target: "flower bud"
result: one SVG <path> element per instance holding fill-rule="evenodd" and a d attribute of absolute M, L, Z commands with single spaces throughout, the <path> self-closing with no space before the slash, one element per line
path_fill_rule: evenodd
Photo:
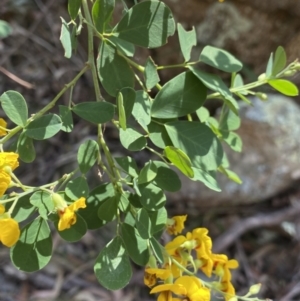
<path fill-rule="evenodd" d="M 288 70 L 284 72 L 283 75 L 284 77 L 288 77 L 292 76 L 297 73 L 297 70 Z"/>
<path fill-rule="evenodd" d="M 67 207 L 67 203 L 66 202 L 61 195 L 57 193 L 53 193 L 52 196 L 52 200 L 56 209 L 58 210 L 62 210 L 62 211 Z"/>
<path fill-rule="evenodd" d="M 268 98 L 267 94 L 259 92 L 255 93 L 255 94 L 260 100 L 264 101 L 268 100 Z"/>
<path fill-rule="evenodd" d="M 261 285 L 259 282 L 258 284 L 252 285 L 249 290 L 249 293 L 252 295 L 258 294 L 260 290 L 261 286 Z"/>
<path fill-rule="evenodd" d="M 259 75 L 258 80 L 261 81 L 265 80 L 267 77 L 266 78 L 266 73 L 261 73 L 263 74 Z"/>

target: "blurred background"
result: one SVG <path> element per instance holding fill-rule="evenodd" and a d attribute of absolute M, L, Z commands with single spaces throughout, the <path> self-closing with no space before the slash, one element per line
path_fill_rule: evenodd
<path fill-rule="evenodd" d="M 240 262 L 240 268 L 233 273 L 233 281 L 239 295 L 245 294 L 249 286 L 255 283 L 262 283 L 260 297 L 281 301 L 300 300 L 300 111 L 298 98 L 291 99 L 277 94 L 270 89 L 262 88 L 262 92 L 269 93 L 268 102 L 252 98 L 253 106 L 241 107 L 242 125 L 238 131 L 243 141 L 243 154 L 228 152 L 231 169 L 237 173 L 244 182 L 241 186 L 221 177 L 219 179 L 223 192 L 219 193 L 208 190 L 203 184 L 182 178 L 182 190 L 177 193 L 169 194 L 167 203 L 169 215 L 188 214 L 187 230 L 196 227 L 207 227 L 214 242 L 214 252 L 224 253 Z M 0 94 L 8 90 L 15 90 L 21 93 L 27 101 L 32 115 L 48 103 L 76 74 L 83 66 L 87 58 L 87 52 L 85 30 L 80 37 L 77 53 L 69 60 L 64 57 L 64 52 L 59 40 L 61 21 L 59 17 L 69 20 L 66 0 L 2 0 L 0 6 L 0 20 L 6 20 L 13 30 L 7 38 L 0 38 Z M 290 0 L 226 0 L 222 3 L 215 0 L 164 0 L 173 12 L 175 19 L 187 29 L 196 28 L 198 44 L 193 51 L 193 57 L 197 59 L 202 48 L 207 44 L 226 49 L 244 63 L 242 74 L 246 82 L 254 81 L 265 69 L 270 54 L 280 45 L 286 49 L 289 62 L 300 57 L 300 1 Z M 140 301 L 155 300 L 143 283 L 143 270 L 133 265 L 134 275 L 127 288 L 110 293 L 99 285 L 93 273 L 93 263 L 100 250 L 113 236 L 109 225 L 99 230 L 87 233 L 80 242 L 66 244 L 54 231 L 53 238 L 55 252 L 49 264 L 38 273 L 28 274 L 16 270 L 10 262 L 8 249 L 0 246 L 0 301 L 21 301 L 32 300 L 45 301 L 80 300 L 85 301 L 108 300 Z M 38 186 L 54 180 L 75 167 L 78 147 L 83 140 L 95 137 L 96 131 L 87 122 L 76 120 L 72 134 L 60 133 L 49 140 L 35 142 L 37 158 L 32 164 L 22 164 L 16 172 L 25 184 Z M 136 61 L 143 65 L 149 55 L 161 66 L 183 62 L 176 33 L 165 47 L 151 50 L 137 49 Z M 80 79 L 73 92 L 74 102 L 95 100 L 91 78 L 88 72 Z M 113 154 L 129 154 L 118 142 L 118 133 L 107 125 L 105 135 Z M 162 84 L 182 70 L 172 69 L 160 73 Z M 145 152 L 132 154 L 142 167 L 151 154 Z M 217 114 L 220 103 L 212 100 L 205 104 L 212 114 Z M 96 168 L 90 174 L 92 188 L 100 184 Z M 117 7 L 113 22 L 119 21 L 122 10 L 121 1 L 116 0 Z M 67 92 L 58 103 L 67 105 L 69 94 Z M 299 87 L 300 76 L 295 75 L 292 79 Z M 127 0 L 130 7 L 134 2 Z M 0 110 L 0 118 L 5 116 Z"/>

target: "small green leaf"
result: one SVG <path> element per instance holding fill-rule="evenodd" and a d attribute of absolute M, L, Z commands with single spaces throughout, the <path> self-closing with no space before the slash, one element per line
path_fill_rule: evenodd
<path fill-rule="evenodd" d="M 90 122 L 98 124 L 106 123 L 112 119 L 114 115 L 114 107 L 111 103 L 105 102 L 83 102 L 85 103 L 80 103 L 74 106 L 72 109 L 73 112 L 80 117 Z"/>
<path fill-rule="evenodd" d="M 139 185 L 139 189 L 141 194 L 140 199 L 142 206 L 146 209 L 150 211 L 154 211 L 159 209 L 165 205 L 166 201 L 166 197 L 161 189 L 155 185 L 151 183 L 146 183 L 148 184 L 143 184 Z"/>
<path fill-rule="evenodd" d="M 200 121 L 201 122 L 203 123 L 207 121 L 210 116 L 210 114 L 208 110 L 209 109 L 204 108 L 206 107 L 203 107 L 199 108 L 196 112 L 196 113 Z"/>
<path fill-rule="evenodd" d="M 131 266 L 129 258 L 123 245 L 121 237 L 117 236 L 104 247 L 98 256 L 94 267 L 94 271 L 97 278 L 101 285 L 110 290 L 117 290 L 122 288 L 128 284 L 131 278 L 132 274 Z"/>
<path fill-rule="evenodd" d="M 132 114 L 138 123 L 146 130 L 147 130 L 147 126 L 150 122 L 151 121 L 150 110 L 151 103 L 150 102 L 149 95 L 144 91 L 139 90 L 141 91 L 136 91 L 136 97 L 132 112 Z"/>
<path fill-rule="evenodd" d="M 43 219 L 47 220 L 48 218 L 49 213 L 51 213 L 54 209 L 54 204 L 50 193 L 43 191 L 36 191 L 30 198 L 30 203 L 37 208 L 40 215 Z"/>
<path fill-rule="evenodd" d="M 27 137 L 25 133 L 23 131 L 18 138 L 17 151 L 21 160 L 26 163 L 30 163 L 33 162 L 36 156 L 36 154 L 34 146 L 33 141 L 31 138 Z"/>
<path fill-rule="evenodd" d="M 141 266 L 146 266 L 149 260 L 149 253 L 147 240 L 143 239 L 135 228 L 127 223 L 123 223 L 121 226 L 122 236 L 126 251 L 127 251 L 131 259 L 137 264 Z"/>
<path fill-rule="evenodd" d="M 268 80 L 268 84 L 276 90 L 281 93 L 287 96 L 297 96 L 299 93 L 297 86 L 291 82 L 287 80 L 281 79 L 276 79 L 272 80 Z"/>
<path fill-rule="evenodd" d="M 150 90 L 151 89 L 157 84 L 160 80 L 155 64 L 151 57 L 148 57 L 148 58 L 145 65 L 144 73 L 146 88 Z"/>
<path fill-rule="evenodd" d="M 238 184 L 242 184 L 242 181 L 238 175 L 234 172 L 228 169 L 223 167 L 224 166 L 220 166 L 218 170 L 229 178 L 229 179 Z"/>
<path fill-rule="evenodd" d="M 169 137 L 165 127 L 161 124 L 154 121 L 153 121 L 148 125 L 149 137 L 150 139 L 154 145 L 162 149 L 169 145 L 172 145 L 172 142 Z"/>
<path fill-rule="evenodd" d="M 37 208 L 31 205 L 30 200 L 31 195 L 26 195 L 19 198 L 12 212 L 11 217 L 19 223 L 24 221 L 27 220 L 36 209 Z M 10 207 L 6 206 L 6 211 L 8 211 Z"/>
<path fill-rule="evenodd" d="M 138 184 L 141 184 L 150 182 L 156 177 L 157 173 L 157 169 L 155 164 L 150 160 L 150 161 L 146 163 L 140 172 L 138 179 Z"/>
<path fill-rule="evenodd" d="M 59 116 L 55 114 L 46 114 L 48 115 L 44 115 L 39 118 L 34 120 L 28 124 L 24 130 L 24 133 L 29 137 L 36 140 L 42 140 L 51 138 L 53 136 L 59 132 L 62 126 L 62 122 Z"/>
<path fill-rule="evenodd" d="M 224 114 L 221 115 L 221 119 L 219 122 L 219 130 L 226 131 L 231 131 L 236 130 L 240 127 L 241 121 L 239 116 L 235 115 L 232 111 L 227 108 Z"/>
<path fill-rule="evenodd" d="M 149 211 L 148 214 L 151 221 L 151 233 L 154 234 L 166 228 L 167 220 L 167 212 L 164 206 L 157 211 Z"/>
<path fill-rule="evenodd" d="M 104 201 L 100 206 L 98 210 L 98 217 L 102 220 L 107 221 L 111 221 L 115 218 L 117 214 L 118 204 L 119 199 L 115 196 L 112 197 Z"/>
<path fill-rule="evenodd" d="M 15 91 L 7 91 L 0 96 L 0 100 L 2 108 L 5 113 L 10 120 L 14 123 L 22 127 L 26 125 L 28 117 L 28 110 L 27 105 L 25 100 L 21 94 Z"/>
<path fill-rule="evenodd" d="M 78 177 L 73 180 L 69 181 L 66 187 L 65 192 L 66 194 L 70 199 L 75 201 L 82 197 L 86 197 L 85 198 L 89 195 L 89 189 L 87 181 L 84 177 Z"/>
<path fill-rule="evenodd" d="M 167 146 L 164 151 L 165 156 L 184 174 L 189 178 L 193 178 L 194 174 L 192 168 L 192 164 L 189 158 L 182 150 L 172 146 Z"/>
<path fill-rule="evenodd" d="M 52 252 L 52 241 L 50 229 L 46 221 L 42 218 L 38 218 L 33 221 L 27 225 L 22 229 L 20 237 L 18 242 L 11 248 L 10 252 L 10 256 L 13 263 L 17 269 L 27 272 L 33 272 L 37 271 L 41 269 L 48 264 L 51 258 Z"/>
<path fill-rule="evenodd" d="M 220 192 L 221 190 L 216 179 L 216 172 L 214 171 L 207 171 L 197 168 L 193 167 L 194 175 L 195 176 L 191 179 L 194 181 L 199 181 L 205 184 L 205 186 L 206 186 L 212 190 Z"/>
<path fill-rule="evenodd" d="M 81 5 L 81 0 L 68 0 L 68 11 L 70 16 L 72 20 L 76 19 L 77 16 Z"/>
<path fill-rule="evenodd" d="M 222 146 L 219 140 L 208 126 L 202 123 L 197 122 L 183 121 L 173 121 L 165 124 L 168 133 L 175 147 L 183 151 L 190 159 L 192 163 L 192 166 L 206 170 L 216 170 L 222 161 L 223 155 L 223 151 Z M 186 159 L 184 163 L 188 164 Z M 190 172 L 188 174 L 192 174 Z"/>
<path fill-rule="evenodd" d="M 74 242 L 78 241 L 86 234 L 87 230 L 87 225 L 85 221 L 80 215 L 80 210 L 79 213 L 76 213 L 76 223 L 73 225 L 68 229 L 61 231 L 58 230 L 58 223 L 59 219 L 57 217 L 57 219 L 54 223 L 56 229 L 61 238 L 62 238 L 66 241 L 70 242 Z"/>
<path fill-rule="evenodd" d="M 7 37 L 12 33 L 12 29 L 10 25 L 5 21 L 4 20 L 0 20 L 0 39 L 3 39 Z"/>
<path fill-rule="evenodd" d="M 156 259 L 161 263 L 165 262 L 164 261 L 163 252 L 162 253 L 163 248 L 159 242 L 153 237 L 151 237 L 150 240 L 150 245 L 152 250 L 155 255 Z"/>
<path fill-rule="evenodd" d="M 286 65 L 287 57 L 286 59 L 286 54 L 284 49 L 282 46 L 278 46 L 278 48 L 276 49 L 273 66 L 272 71 L 272 75 L 275 76 L 280 72 L 283 70 Z"/>
<path fill-rule="evenodd" d="M 200 55 L 200 56 L 199 60 L 208 65 L 223 71 L 231 73 L 233 72 L 237 72 L 241 70 L 243 66 L 242 63 L 229 53 L 226 51 L 215 47 L 209 46 L 205 46 Z"/>
<path fill-rule="evenodd" d="M 84 219 L 87 225 L 88 229 L 94 230 L 99 228 L 103 226 L 106 222 L 102 220 L 98 217 L 98 211 L 101 204 L 106 200 L 115 195 L 114 186 L 110 183 L 106 183 L 104 184 L 99 186 L 94 189 L 90 192 L 89 196 L 86 200 L 86 207 L 85 209 L 80 211 L 80 214 Z"/>
<path fill-rule="evenodd" d="M 175 23 L 170 10 L 162 1 L 147 1 L 141 2 L 135 5 L 124 14 L 121 20 L 113 31 L 115 36 L 139 46 L 147 48 L 155 48 L 164 45 L 167 41 L 168 37 L 174 34 L 175 30 Z"/>
<path fill-rule="evenodd" d="M 119 124 L 121 128 L 125 131 L 126 129 L 126 116 L 124 107 L 123 102 L 123 97 L 121 93 L 119 92 L 117 96 L 117 104 L 119 119 Z"/>
<path fill-rule="evenodd" d="M 193 27 L 191 31 L 186 31 L 180 23 L 179 22 L 177 26 L 178 32 L 180 45 L 181 51 L 185 60 L 185 62 L 188 62 L 189 61 L 191 57 L 191 53 L 192 47 L 197 45 L 197 40 L 195 28 Z"/>
<path fill-rule="evenodd" d="M 71 58 L 72 54 L 72 38 L 71 36 L 72 34 L 69 29 L 68 23 L 61 17 L 60 16 L 62 23 L 60 36 L 60 40 L 64 49 L 64 56 L 67 58 Z"/>
<path fill-rule="evenodd" d="M 133 158 L 129 157 L 116 157 L 114 158 L 120 167 L 128 174 L 134 177 L 137 177 L 138 175 L 138 169 L 136 163 Z"/>
<path fill-rule="evenodd" d="M 99 53 L 97 59 L 97 63 L 98 75 L 101 82 L 104 88 L 107 92 L 109 94 L 116 97 L 118 93 L 121 89 L 125 87 L 129 87 L 133 88 L 134 84 L 134 74 L 131 68 L 126 60 L 117 53 L 116 49 L 106 42 L 105 41 L 101 43 Z"/>
<path fill-rule="evenodd" d="M 92 11 L 92 15 L 94 24 L 99 33 L 104 33 L 106 28 L 107 23 L 109 23 L 111 19 L 115 4 L 115 0 L 96 0 L 96 1 L 93 6 Z"/>
<path fill-rule="evenodd" d="M 71 111 L 69 107 L 61 105 L 59 105 L 59 114 L 62 121 L 62 125 L 61 130 L 68 133 L 72 131 L 73 129 L 73 120 Z"/>
<path fill-rule="evenodd" d="M 218 92 L 224 97 L 225 102 L 235 114 L 238 114 L 238 110 L 239 108 L 237 103 L 229 89 L 220 77 L 216 75 L 207 73 L 199 70 L 193 67 L 189 66 L 189 69 L 202 81 L 205 86 L 213 91 Z"/>
<path fill-rule="evenodd" d="M 134 56 L 135 51 L 135 47 L 133 44 L 126 41 L 118 38 L 114 36 L 109 36 L 108 39 L 115 45 L 118 50 L 122 52 L 125 56 L 132 57 Z"/>
<path fill-rule="evenodd" d="M 141 134 L 135 130 L 131 128 L 127 128 L 126 131 L 120 129 L 120 140 L 122 145 L 127 149 L 131 151 L 137 151 L 141 150 L 146 146 L 147 142 L 145 137 Z"/>
<path fill-rule="evenodd" d="M 164 190 L 172 192 L 175 192 L 181 189 L 181 182 L 179 177 L 176 172 L 173 171 L 166 163 L 158 161 L 153 161 L 157 169 L 157 173 L 154 182 L 157 186 Z"/>
<path fill-rule="evenodd" d="M 122 93 L 123 100 L 123 104 L 125 112 L 126 119 L 127 121 L 130 117 L 132 113 L 136 98 L 136 91 L 129 87 L 126 87 L 120 90 L 121 95 Z"/>
<path fill-rule="evenodd" d="M 151 230 L 152 224 L 151 226 L 151 221 L 148 214 L 146 209 L 142 208 L 137 211 L 136 222 L 136 226 L 137 230 L 142 238 L 145 239 L 147 239 L 151 237 Z"/>
<path fill-rule="evenodd" d="M 273 53 L 271 53 L 267 64 L 266 71 L 266 77 L 268 78 L 272 75 L 273 65 Z"/>
<path fill-rule="evenodd" d="M 203 105 L 204 101 L 206 100 L 207 90 L 200 80 L 191 72 L 183 72 L 166 83 L 156 96 L 152 104 L 151 112 L 151 116 L 157 118 L 165 118 L 167 119 L 180 117 L 192 113 Z"/>
<path fill-rule="evenodd" d="M 237 134 L 232 132 L 221 131 L 222 137 L 223 140 L 229 145 L 231 149 L 237 152 L 241 152 L 242 150 L 242 141 L 241 137 Z"/>
<path fill-rule="evenodd" d="M 99 154 L 99 146 L 97 142 L 93 140 L 92 140 L 87 139 L 84 143 L 80 145 L 77 155 L 77 159 L 81 173 L 87 173 L 92 167 L 95 163 Z"/>

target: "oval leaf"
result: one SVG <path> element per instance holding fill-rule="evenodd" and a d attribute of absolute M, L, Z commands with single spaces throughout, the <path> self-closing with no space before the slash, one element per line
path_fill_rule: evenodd
<path fill-rule="evenodd" d="M 81 5 L 81 0 L 68 0 L 68 11 L 71 18 L 71 19 L 75 20 L 78 14 L 79 10 L 79 9 Z"/>
<path fill-rule="evenodd" d="M 79 177 L 75 179 L 68 182 L 68 183 L 65 190 L 66 195 L 72 200 L 76 200 L 82 197 L 87 197 L 89 193 L 89 189 L 87 181 L 84 177 Z"/>
<path fill-rule="evenodd" d="M 60 36 L 60 40 L 64 49 L 65 52 L 64 55 L 66 58 L 71 58 L 72 54 L 72 34 L 70 30 L 69 29 L 68 23 L 61 17 L 60 16 L 62 23 Z"/>
<path fill-rule="evenodd" d="M 175 26 L 174 19 L 170 10 L 162 1 L 145 1 L 135 5 L 129 10 L 125 14 L 114 30 L 113 34 L 118 37 L 124 40 L 145 48 L 155 48 L 164 45 L 167 41 L 168 37 L 174 34 L 175 30 Z"/>
<path fill-rule="evenodd" d="M 147 142 L 145 137 L 135 130 L 131 128 L 127 128 L 127 130 L 125 131 L 121 129 L 120 130 L 120 140 L 123 146 L 127 149 L 133 151 L 137 151 L 142 149 L 146 146 Z"/>
<path fill-rule="evenodd" d="M 117 290 L 122 288 L 128 284 L 130 280 L 132 275 L 132 271 L 130 261 L 125 249 L 122 243 L 122 239 L 118 236 L 117 236 L 104 247 L 98 256 L 94 267 L 94 271 L 97 278 L 101 285 L 110 290 Z"/>
<path fill-rule="evenodd" d="M 77 159 L 81 173 L 87 173 L 92 167 L 95 163 L 99 154 L 99 146 L 96 141 L 92 140 L 87 140 L 82 144 L 80 146 L 77 155 Z"/>
<path fill-rule="evenodd" d="M 88 121 L 93 123 L 100 124 L 105 123 L 109 121 L 113 118 L 114 114 L 114 107 L 111 103 L 105 102 L 83 102 L 85 103 L 80 103 L 76 105 L 72 108 L 72 110 L 75 114 Z"/>
<path fill-rule="evenodd" d="M 39 118 L 34 120 L 28 124 L 24 130 L 24 133 L 29 137 L 36 140 L 42 140 L 50 138 L 60 131 L 60 130 L 62 126 L 62 122 L 59 116 L 55 114 L 49 114 L 47 115 L 42 116 Z"/>
<path fill-rule="evenodd" d="M 25 133 L 21 133 L 18 139 L 17 150 L 18 153 L 21 160 L 26 163 L 30 163 L 33 162 L 36 156 L 36 154 L 34 146 L 33 141 L 31 138 L 27 137 Z"/>
<path fill-rule="evenodd" d="M 92 13 L 93 21 L 97 30 L 101 33 L 105 32 L 105 28 L 107 23 L 110 21 L 114 8 L 115 4 L 115 0 L 97 0 L 94 4 L 92 9 Z"/>
<path fill-rule="evenodd" d="M 290 96 L 297 96 L 299 93 L 297 86 L 291 82 L 287 80 L 281 79 L 275 79 L 273 80 L 269 80 L 268 83 L 271 86 L 276 90 L 285 95 Z"/>
<path fill-rule="evenodd" d="M 151 237 L 151 227 L 152 229 L 151 221 L 148 214 L 146 209 L 142 208 L 138 210 L 136 218 L 136 227 L 139 233 L 142 238 L 147 239 Z"/>
<path fill-rule="evenodd" d="M 27 105 L 25 100 L 21 94 L 15 91 L 7 91 L 0 96 L 0 100 L 2 108 L 5 113 L 10 120 L 14 123 L 22 127 L 24 127 L 26 124 L 28 117 L 28 110 Z"/>

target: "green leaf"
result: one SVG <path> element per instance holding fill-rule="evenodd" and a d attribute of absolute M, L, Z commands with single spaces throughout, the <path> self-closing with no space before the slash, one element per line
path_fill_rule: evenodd
<path fill-rule="evenodd" d="M 150 108 L 151 104 L 150 101 L 149 96 L 146 92 L 142 91 L 136 91 L 136 97 L 132 112 L 132 114 L 136 120 L 145 130 L 147 129 L 147 125 L 151 122 L 150 112 Z"/>
<path fill-rule="evenodd" d="M 59 132 L 62 126 L 62 122 L 59 116 L 55 114 L 49 114 L 41 116 L 37 119 L 34 120 L 28 124 L 24 130 L 24 133 L 29 137 L 36 140 L 41 140 L 48 139 L 52 137 Z"/>
<path fill-rule="evenodd" d="M 189 61 L 191 57 L 191 53 L 192 47 L 197 45 L 197 40 L 195 28 L 193 27 L 191 31 L 186 31 L 180 23 L 178 23 L 177 28 L 178 30 L 179 40 L 181 51 L 185 60 L 185 62 L 188 62 Z"/>
<path fill-rule="evenodd" d="M 21 94 L 15 91 L 7 91 L 0 96 L 0 100 L 2 108 L 5 113 L 10 120 L 14 123 L 22 127 L 26 125 L 28 117 L 28 110 L 27 105 L 25 100 Z"/>
<path fill-rule="evenodd" d="M 66 241 L 70 242 L 74 242 L 78 241 L 86 234 L 87 230 L 87 225 L 85 221 L 80 215 L 79 213 L 76 213 L 76 223 L 69 228 L 62 231 L 59 231 L 58 228 L 58 223 L 59 219 L 57 217 L 57 219 L 54 223 L 56 229 L 61 238 L 62 238 Z"/>
<path fill-rule="evenodd" d="M 281 93 L 288 96 L 297 96 L 299 93 L 297 86 L 291 82 L 287 80 L 281 79 L 276 79 L 272 80 L 268 80 L 268 84 L 276 90 Z"/>
<path fill-rule="evenodd" d="M 128 174 L 134 177 L 137 177 L 138 175 L 138 170 L 135 160 L 130 157 L 116 157 L 114 158 L 120 167 Z"/>
<path fill-rule="evenodd" d="M 194 181 L 199 181 L 203 183 L 209 188 L 215 191 L 216 191 L 220 192 L 221 190 L 216 179 L 216 172 L 214 171 L 206 171 L 199 168 L 197 168 L 193 167 L 194 175 L 195 176 L 191 179 Z"/>
<path fill-rule="evenodd" d="M 168 145 L 172 145 L 172 142 L 163 124 L 157 123 L 157 122 L 153 120 L 148 126 L 149 136 L 150 139 L 154 145 L 158 147 L 163 149 Z"/>
<path fill-rule="evenodd" d="M 149 211 L 148 214 L 151 221 L 151 233 L 154 234 L 164 229 L 165 229 L 167 222 L 167 212 L 164 206 L 157 211 Z"/>
<path fill-rule="evenodd" d="M 129 199 L 130 193 L 128 192 L 123 192 L 125 193 L 120 194 L 122 193 L 118 193 L 117 192 L 116 197 L 118 201 L 118 207 L 122 212 L 126 212 L 130 203 L 128 197 Z"/>
<path fill-rule="evenodd" d="M 107 23 L 109 23 L 111 19 L 115 4 L 115 0 L 96 0 L 96 1 L 93 6 L 92 11 L 92 16 L 94 24 L 99 33 L 104 33 L 106 28 Z"/>
<path fill-rule="evenodd" d="M 165 262 L 164 261 L 163 252 L 162 253 L 163 248 L 159 242 L 153 237 L 151 237 L 150 240 L 150 245 L 153 252 L 157 260 L 161 263 Z"/>
<path fill-rule="evenodd" d="M 133 44 L 126 41 L 118 38 L 114 36 L 109 36 L 108 39 L 115 45 L 118 50 L 122 52 L 125 56 L 132 57 L 134 56 L 135 51 L 135 47 Z"/>
<path fill-rule="evenodd" d="M 218 170 L 229 178 L 229 179 L 238 184 L 242 184 L 242 181 L 238 175 L 234 172 L 228 169 L 223 167 L 224 166 L 220 166 Z"/>
<path fill-rule="evenodd" d="M 0 39 L 3 39 L 7 37 L 12 33 L 12 29 L 10 25 L 5 21 L 4 20 L 0 20 Z"/>
<path fill-rule="evenodd" d="M 64 56 L 67 58 L 71 58 L 72 54 L 72 38 L 71 36 L 72 34 L 69 29 L 68 23 L 61 17 L 60 16 L 62 23 L 60 36 L 60 40 L 64 49 Z"/>
<path fill-rule="evenodd" d="M 272 75 L 273 65 L 273 53 L 271 53 L 267 64 L 266 71 L 266 77 L 268 78 Z"/>
<path fill-rule="evenodd" d="M 62 121 L 62 125 L 61 130 L 68 133 L 72 131 L 73 129 L 73 120 L 71 110 L 69 107 L 61 105 L 59 105 L 59 114 Z"/>
<path fill-rule="evenodd" d="M 210 116 L 210 114 L 208 110 L 209 109 L 204 108 L 206 107 L 203 107 L 199 108 L 196 112 L 196 113 L 200 121 L 201 122 L 203 123 L 207 121 Z"/>
<path fill-rule="evenodd" d="M 145 80 L 146 88 L 150 90 L 151 89 L 157 84 L 160 80 L 155 64 L 151 57 L 148 57 L 147 61 L 146 62 L 144 72 L 144 76 Z"/>
<path fill-rule="evenodd" d="M 34 272 L 39 270 L 46 266 L 50 260 L 52 253 L 52 244 L 51 233 L 48 225 L 46 221 L 41 218 L 38 218 L 33 221 L 23 228 L 18 242 L 11 248 L 10 252 L 10 256 L 13 263 L 17 269 L 27 272 Z"/>
<path fill-rule="evenodd" d="M 225 102 L 235 114 L 238 114 L 238 109 L 239 109 L 238 105 L 236 101 L 233 97 L 232 94 L 229 89 L 219 76 L 207 73 L 194 68 L 190 66 L 189 69 L 202 81 L 205 86 L 213 91 L 218 92 L 224 97 Z"/>
<path fill-rule="evenodd" d="M 77 159 L 81 173 L 87 173 L 92 167 L 95 163 L 99 154 L 99 146 L 97 142 L 93 140 L 92 140 L 87 139 L 84 143 L 80 145 L 77 155 Z"/>
<path fill-rule="evenodd" d="M 137 151 L 141 150 L 146 146 L 147 142 L 145 137 L 141 134 L 135 130 L 131 128 L 127 128 L 126 131 L 120 129 L 120 140 L 122 145 L 127 149 L 131 151 Z"/>
<path fill-rule="evenodd" d="M 184 174 L 189 178 L 193 178 L 194 174 L 192 168 L 192 164 L 189 157 L 182 150 L 172 146 L 167 146 L 164 151 L 165 156 Z"/>
<path fill-rule="evenodd" d="M 231 131 L 236 130 L 240 127 L 241 121 L 239 116 L 235 115 L 232 111 L 227 108 L 225 109 L 225 113 L 221 115 L 221 119 L 219 123 L 219 130 L 226 131 Z"/>
<path fill-rule="evenodd" d="M 209 46 L 205 46 L 200 55 L 200 56 L 199 60 L 208 65 L 223 71 L 231 73 L 233 72 L 237 72 L 241 70 L 243 66 L 242 63 L 229 53 L 226 51 L 215 47 Z"/>
<path fill-rule="evenodd" d="M 161 1 L 144 1 L 135 5 L 125 13 L 122 19 L 116 27 L 113 32 L 115 36 L 139 46 L 147 48 L 155 48 L 164 45 L 167 41 L 168 37 L 174 34 L 175 30 L 175 23 L 170 9 Z"/>
<path fill-rule="evenodd" d="M 150 182 L 156 177 L 157 173 L 157 169 L 155 164 L 150 160 L 150 161 L 145 164 L 143 168 L 142 168 L 138 177 L 138 184 L 141 184 Z"/>
<path fill-rule="evenodd" d="M 151 226 L 151 221 L 148 214 L 146 209 L 142 208 L 137 211 L 136 222 L 136 226 L 137 230 L 142 238 L 145 239 L 147 239 L 151 237 L 151 230 L 152 224 Z"/>
<path fill-rule="evenodd" d="M 26 163 L 30 163 L 33 162 L 36 156 L 36 154 L 33 142 L 31 138 L 27 137 L 25 133 L 23 131 L 18 138 L 17 151 L 21 160 Z"/>
<path fill-rule="evenodd" d="M 30 195 L 25 195 L 19 198 L 11 214 L 11 217 L 19 223 L 20 223 L 28 219 L 31 215 L 36 209 L 30 202 L 30 199 L 31 195 L 29 194 Z M 10 207 L 6 206 L 6 211 L 8 211 Z"/>
<path fill-rule="evenodd" d="M 276 49 L 273 66 L 272 69 L 272 75 L 275 76 L 280 72 L 283 70 L 286 65 L 287 57 L 286 59 L 286 54 L 284 49 L 282 46 L 278 46 L 278 48 Z"/>
<path fill-rule="evenodd" d="M 107 92 L 109 94 L 116 97 L 118 93 L 121 89 L 125 87 L 129 87 L 133 88 L 134 84 L 134 74 L 132 70 L 126 60 L 117 53 L 116 49 L 104 41 L 101 44 L 99 52 L 97 59 L 97 63 L 98 75 L 101 82 L 104 88 Z"/>
<path fill-rule="evenodd" d="M 81 0 L 68 0 L 68 11 L 70 16 L 72 20 L 76 19 L 77 16 L 81 5 Z"/>
<path fill-rule="evenodd" d="M 84 219 L 87 225 L 88 229 L 94 230 L 99 228 L 103 226 L 106 222 L 102 220 L 98 217 L 98 211 L 100 206 L 103 202 L 111 197 L 113 197 L 115 194 L 114 188 L 112 183 L 106 183 L 104 184 L 99 186 L 94 189 L 90 192 L 89 196 L 86 200 L 86 208 L 83 209 L 85 210 L 80 211 L 80 214 Z"/>
<path fill-rule="evenodd" d="M 98 210 L 98 217 L 102 220 L 107 221 L 111 221 L 116 218 L 118 206 L 119 201 L 118 197 L 114 196 L 104 201 L 100 206 Z"/>
<path fill-rule="evenodd" d="M 122 93 L 123 100 L 123 104 L 125 112 L 126 119 L 127 121 L 130 117 L 132 113 L 136 98 L 136 91 L 129 87 L 127 87 L 120 90 L 121 95 Z"/>
<path fill-rule="evenodd" d="M 166 202 L 166 197 L 161 189 L 155 185 L 151 183 L 147 183 L 149 184 L 143 184 L 139 185 L 139 189 L 141 194 L 140 201 L 143 207 L 148 210 L 153 211 L 157 210 L 164 206 Z"/>
<path fill-rule="evenodd" d="M 154 182 L 157 186 L 164 190 L 172 192 L 175 192 L 181 189 L 181 182 L 179 177 L 176 172 L 173 171 L 166 163 L 158 161 L 153 161 L 157 169 L 157 173 Z"/>
<path fill-rule="evenodd" d="M 114 115 L 114 107 L 111 103 L 105 102 L 83 102 L 85 103 L 80 103 L 74 106 L 72 109 L 73 112 L 80 117 L 90 122 L 98 124 L 106 123 L 112 119 Z"/>
<path fill-rule="evenodd" d="M 175 118 L 186 115 L 192 113 L 203 105 L 204 101 L 206 100 L 207 90 L 203 84 L 199 80 L 192 72 L 183 72 L 166 83 L 156 96 L 152 104 L 151 113 L 151 117 L 162 118 Z"/>
<path fill-rule="evenodd" d="M 129 255 L 132 260 L 137 264 L 141 266 L 146 266 L 149 260 L 149 253 L 147 240 L 143 239 L 139 234 L 137 230 L 132 226 L 124 222 L 121 226 L 121 230 L 123 241 L 125 248 Z"/>
<path fill-rule="evenodd" d="M 86 197 L 85 198 L 89 195 L 89 189 L 87 181 L 84 177 L 80 176 L 82 177 L 78 177 L 73 180 L 69 181 L 65 189 L 65 192 L 66 194 L 70 199 L 75 201 L 82 197 Z"/>
<path fill-rule="evenodd" d="M 242 140 L 238 134 L 231 132 L 222 131 L 221 130 L 222 138 L 231 148 L 233 150 L 237 152 L 241 152 L 242 150 Z"/>
<path fill-rule="evenodd" d="M 118 235 L 104 247 L 98 256 L 94 267 L 94 271 L 97 278 L 101 285 L 110 290 L 117 290 L 122 288 L 128 284 L 131 278 L 132 274 L 131 266 L 129 258 L 123 245 L 122 240 Z"/>
<path fill-rule="evenodd" d="M 222 161 L 223 155 L 223 150 L 221 144 L 219 140 L 208 126 L 204 124 L 198 122 L 182 121 L 173 121 L 165 124 L 168 133 L 175 147 L 183 151 L 190 159 L 192 163 L 192 166 L 206 170 L 216 170 Z"/>
<path fill-rule="evenodd" d="M 49 213 L 51 213 L 54 209 L 54 204 L 52 200 L 51 194 L 47 192 L 43 191 L 36 191 L 30 198 L 30 203 L 37 208 L 40 215 L 43 219 L 47 220 L 48 218 Z"/>
<path fill-rule="evenodd" d="M 119 119 L 119 124 L 121 128 L 125 131 L 127 127 L 126 124 L 126 116 L 124 107 L 123 102 L 123 97 L 121 93 L 119 91 L 117 98 L 117 104 Z"/>

